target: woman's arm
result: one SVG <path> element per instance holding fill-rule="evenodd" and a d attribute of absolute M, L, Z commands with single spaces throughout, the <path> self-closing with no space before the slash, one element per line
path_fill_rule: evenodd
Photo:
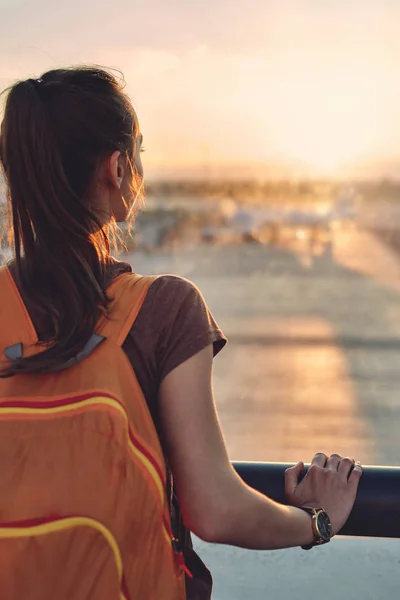
<path fill-rule="evenodd" d="M 159 394 L 159 404 L 164 444 L 172 471 L 185 525 L 201 538 L 209 542 L 229 544 L 251 549 L 272 549 L 311 544 L 313 537 L 310 516 L 297 508 L 283 506 L 260 494 L 244 484 L 232 467 L 228 456 L 215 407 L 212 389 L 212 368 L 213 352 L 211 345 L 170 372 L 161 383 Z M 341 528 L 348 517 L 355 499 L 360 474 L 355 469 L 348 480 L 348 473 L 331 470 L 332 475 L 326 476 L 326 469 L 316 466 L 298 487 L 297 480 L 301 465 L 287 473 L 287 489 L 295 500 L 295 491 L 299 491 L 295 502 L 300 505 L 302 499 L 307 498 L 307 504 L 325 508 L 331 519 L 335 533 Z"/>

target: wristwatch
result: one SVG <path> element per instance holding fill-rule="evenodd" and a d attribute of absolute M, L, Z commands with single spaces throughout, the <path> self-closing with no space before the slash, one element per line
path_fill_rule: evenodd
<path fill-rule="evenodd" d="M 303 550 L 308 550 L 315 546 L 325 544 L 329 542 L 333 536 L 331 523 L 328 515 L 323 508 L 313 508 L 304 506 L 299 508 L 309 514 L 312 518 L 312 528 L 315 540 L 313 543 L 302 547 Z"/>

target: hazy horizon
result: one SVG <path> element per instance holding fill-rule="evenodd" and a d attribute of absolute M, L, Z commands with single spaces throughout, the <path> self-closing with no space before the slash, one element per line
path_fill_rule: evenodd
<path fill-rule="evenodd" d="M 287 176 L 317 176 L 373 178 L 396 178 L 400 167 L 400 76 L 398 66 L 400 47 L 397 25 L 400 19 L 400 3 L 396 0 L 359 0 L 322 3 L 316 0 L 246 1 L 233 4 L 225 0 L 207 1 L 197 5 L 179 0 L 149 0 L 145 3 L 121 2 L 114 7 L 101 0 L 82 3 L 72 0 L 66 5 L 56 5 L 48 1 L 0 0 L 0 88 L 16 79 L 38 74 L 54 66 L 93 63 L 120 69 L 125 75 L 128 91 L 138 113 L 145 140 L 145 168 L 150 178 L 178 177 L 190 172 L 197 177 L 220 177 L 219 173 L 228 173 L 235 179 L 237 172 L 258 178 L 268 171 L 266 177 Z"/>

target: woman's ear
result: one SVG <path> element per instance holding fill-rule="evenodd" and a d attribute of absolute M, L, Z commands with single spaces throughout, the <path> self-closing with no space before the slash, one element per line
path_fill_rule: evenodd
<path fill-rule="evenodd" d="M 109 171 L 110 181 L 115 188 L 120 189 L 124 178 L 125 171 L 121 153 L 120 151 L 114 151 L 109 160 Z"/>

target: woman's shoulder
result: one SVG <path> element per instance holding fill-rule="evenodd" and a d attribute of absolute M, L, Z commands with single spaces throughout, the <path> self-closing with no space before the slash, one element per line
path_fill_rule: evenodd
<path fill-rule="evenodd" d="M 149 287 L 146 299 L 143 306 L 146 312 L 149 310 L 154 316 L 163 314 L 168 316 L 169 321 L 176 316 L 181 317 L 186 314 L 208 314 L 209 310 L 202 293 L 195 283 L 183 277 L 170 274 L 164 274 L 156 277 Z"/>
<path fill-rule="evenodd" d="M 194 282 L 184 277 L 171 274 L 164 274 L 156 276 L 149 289 L 153 294 L 170 293 L 168 294 L 198 295 L 202 296 L 201 292 Z"/>
<path fill-rule="evenodd" d="M 153 297 L 153 296 L 158 297 L 165 294 L 172 295 L 178 294 L 181 298 L 187 295 L 202 295 L 197 286 L 191 281 L 184 277 L 172 274 L 162 274 L 153 276 L 154 280 L 149 287 L 149 291 L 148 296 Z M 132 266 L 126 262 L 117 260 L 113 257 L 112 261 L 108 267 L 107 282 L 109 284 L 117 277 L 123 274 L 132 273 L 133 271 Z"/>

